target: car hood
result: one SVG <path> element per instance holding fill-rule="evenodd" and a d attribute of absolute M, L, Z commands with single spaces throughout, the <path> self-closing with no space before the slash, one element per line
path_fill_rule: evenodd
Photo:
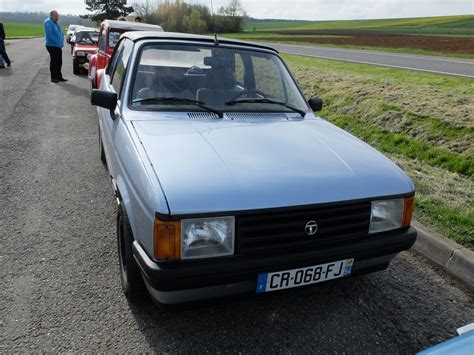
<path fill-rule="evenodd" d="M 75 50 L 78 51 L 94 52 L 94 53 L 98 50 L 98 46 L 96 45 L 86 45 L 76 44 L 75 46 Z"/>
<path fill-rule="evenodd" d="M 192 214 L 196 213 L 245 210 L 345 201 L 376 197 L 406 194 L 415 191 L 412 182 L 395 164 L 371 147 L 337 127 L 319 118 L 291 121 L 271 121 L 259 120 L 242 122 L 227 120 L 194 121 L 189 119 L 170 119 L 131 121 L 141 143 L 165 193 L 171 214 Z"/>

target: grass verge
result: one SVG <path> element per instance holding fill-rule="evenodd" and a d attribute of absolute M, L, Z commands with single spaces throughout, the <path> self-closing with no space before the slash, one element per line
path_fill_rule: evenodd
<path fill-rule="evenodd" d="M 339 62 L 291 55 L 284 55 L 307 97 L 319 96 L 323 98 L 325 106 L 321 116 L 366 141 L 392 159 L 410 175 L 417 188 L 415 218 L 467 248 L 474 249 L 474 80 L 365 65 Z"/>

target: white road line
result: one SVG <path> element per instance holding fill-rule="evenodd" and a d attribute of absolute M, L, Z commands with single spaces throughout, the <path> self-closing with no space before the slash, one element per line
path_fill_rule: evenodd
<path fill-rule="evenodd" d="M 373 65 L 387 67 L 391 67 L 395 68 L 411 70 L 427 72 L 441 74 L 457 76 L 465 77 L 474 79 L 474 75 L 467 75 L 449 72 L 438 71 L 408 67 L 393 65 L 387 64 L 377 63 L 362 61 L 346 59 L 317 55 L 305 54 L 293 53 L 287 52 L 285 53 L 296 55 L 304 56 L 309 57 L 313 57 L 341 61 L 356 63 Z"/>
<path fill-rule="evenodd" d="M 424 60 L 462 64 L 470 64 L 474 66 L 474 61 L 466 61 L 448 58 L 444 57 L 440 58 L 433 58 L 426 56 L 419 55 L 397 54 L 386 52 L 377 51 L 369 50 L 353 50 L 337 48 L 327 47 L 314 46 L 315 49 L 321 50 L 332 51 L 361 54 L 372 54 L 376 55 L 393 57 L 402 58 L 407 58 L 420 60 Z M 306 46 L 286 44 L 277 44 L 284 46 L 289 46 L 297 48 L 312 49 L 313 46 Z"/>

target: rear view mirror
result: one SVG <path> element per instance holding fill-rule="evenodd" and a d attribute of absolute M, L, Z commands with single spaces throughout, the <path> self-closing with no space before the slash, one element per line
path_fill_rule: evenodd
<path fill-rule="evenodd" d="M 116 118 L 114 112 L 117 105 L 118 98 L 116 93 L 109 92 L 103 90 L 93 89 L 91 95 L 91 104 L 94 105 L 102 107 L 110 110 L 112 118 Z"/>
<path fill-rule="evenodd" d="M 313 98 L 308 101 L 308 102 L 312 110 L 316 112 L 319 111 L 321 111 L 323 106 L 323 100 L 319 98 Z"/>

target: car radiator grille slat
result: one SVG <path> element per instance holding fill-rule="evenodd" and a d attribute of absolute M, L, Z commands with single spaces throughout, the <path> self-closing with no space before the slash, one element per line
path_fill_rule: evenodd
<path fill-rule="evenodd" d="M 293 209 L 287 212 L 265 213 L 239 216 L 236 220 L 237 244 L 237 254 L 252 254 L 266 251 L 285 250 L 312 247 L 317 247 L 322 245 L 350 240 L 367 236 L 369 227 L 371 206 L 370 202 L 343 204 L 328 206 L 314 207 L 302 209 Z M 315 235 L 309 237 L 305 232 L 305 226 L 307 222 L 312 220 L 316 221 L 319 229 Z"/>

